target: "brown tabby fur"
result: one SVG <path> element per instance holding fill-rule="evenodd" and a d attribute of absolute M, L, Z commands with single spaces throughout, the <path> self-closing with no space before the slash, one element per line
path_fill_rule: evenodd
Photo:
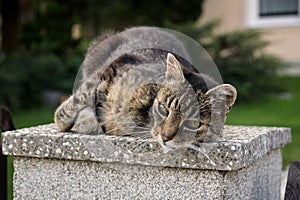
<path fill-rule="evenodd" d="M 83 79 L 81 85 L 73 95 L 58 108 L 55 114 L 55 122 L 61 131 L 72 131 L 93 134 L 104 133 L 114 135 L 126 135 L 136 137 L 154 137 L 165 150 L 188 147 L 199 142 L 206 142 L 213 141 L 221 132 L 228 113 L 236 98 L 236 91 L 234 87 L 228 84 L 219 84 L 207 75 L 196 73 L 192 65 L 181 56 L 187 57 L 185 50 L 179 41 L 174 37 L 158 29 L 144 27 L 130 29 L 125 33 L 125 37 L 116 37 L 112 39 L 101 39 L 94 42 L 90 48 L 83 64 Z M 172 45 L 176 53 L 171 53 L 160 48 L 159 43 L 157 48 L 142 48 L 142 43 L 146 43 L 146 47 L 151 46 L 150 43 L 160 39 L 162 45 Z"/>

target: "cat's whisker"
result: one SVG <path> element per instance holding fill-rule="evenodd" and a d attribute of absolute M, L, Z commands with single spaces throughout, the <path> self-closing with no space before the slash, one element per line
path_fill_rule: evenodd
<path fill-rule="evenodd" d="M 151 132 L 149 131 L 137 131 L 139 132 L 126 133 L 124 136 L 138 137 L 142 139 L 147 139 L 152 138 Z"/>
<path fill-rule="evenodd" d="M 150 133 L 150 130 L 141 130 L 143 131 L 139 130 L 135 130 L 134 132 L 125 133 L 124 135 L 134 134 L 145 133 Z"/>
<path fill-rule="evenodd" d="M 151 130 L 150 126 L 148 129 L 148 127 L 136 126 L 129 126 L 129 127 L 138 129 L 143 130 Z M 127 127 L 128 127 L 128 126 L 127 125 Z"/>
<path fill-rule="evenodd" d="M 133 128 L 138 127 L 136 128 L 143 129 L 141 128 L 145 129 L 149 128 L 149 130 L 152 129 L 152 126 L 148 125 L 150 124 L 143 123 L 139 123 L 143 126 L 138 126 L 138 125 L 132 122 L 124 121 L 119 121 L 115 123 L 119 125 L 119 126 L 130 127 L 128 128 Z"/>
<path fill-rule="evenodd" d="M 189 148 L 199 152 L 207 158 L 213 166 L 216 166 L 216 163 L 210 159 L 210 158 L 206 152 L 206 150 L 193 144 L 191 144 L 187 146 Z"/>
<path fill-rule="evenodd" d="M 130 124 L 128 125 L 124 123 L 123 125 L 122 123 L 122 128 L 123 126 L 125 130 L 128 129 L 133 129 L 142 130 L 151 131 L 152 127 L 151 126 L 147 127 L 144 127 Z"/>
<path fill-rule="evenodd" d="M 105 134 L 111 134 L 112 133 L 113 134 L 118 131 L 123 130 L 119 128 L 121 127 L 125 127 L 123 125 L 119 127 L 114 127 L 113 129 L 107 130 L 106 129 Z M 129 127 L 129 126 L 128 125 L 128 127 Z"/>
<path fill-rule="evenodd" d="M 113 128 L 115 129 L 112 129 L 108 131 L 105 132 L 105 134 L 111 135 L 109 134 L 114 133 L 120 129 L 116 128 Z"/>
<path fill-rule="evenodd" d="M 136 125 L 136 123 L 127 119 L 123 119 L 125 120 L 116 120 L 115 123 L 119 125 L 126 124 Z"/>
<path fill-rule="evenodd" d="M 117 124 L 120 125 L 124 131 L 124 135 L 129 136 L 136 137 L 138 136 L 142 138 L 150 138 L 151 136 L 152 127 L 151 126 L 147 127 L 141 127 L 131 123 L 125 122 L 121 122 Z M 113 133 L 120 130 L 120 127 L 116 127 L 116 128 L 109 130 L 104 133 L 108 134 Z M 133 132 L 127 132 L 125 131 L 130 131 L 131 129 L 135 131 Z M 146 135 L 148 135 L 144 133 L 149 133 L 148 136 L 144 136 Z"/>
<path fill-rule="evenodd" d="M 142 126 L 143 127 L 151 129 L 154 127 L 152 126 L 147 123 L 140 122 L 140 123 Z"/>
<path fill-rule="evenodd" d="M 137 126 L 140 128 L 151 130 L 153 127 L 149 125 L 146 125 L 146 124 L 142 126 Z"/>
<path fill-rule="evenodd" d="M 133 149 L 135 153 L 140 153 L 141 151 L 145 152 L 144 146 L 145 148 L 145 143 L 142 141 L 137 143 L 136 144 L 131 146 L 131 149 Z"/>

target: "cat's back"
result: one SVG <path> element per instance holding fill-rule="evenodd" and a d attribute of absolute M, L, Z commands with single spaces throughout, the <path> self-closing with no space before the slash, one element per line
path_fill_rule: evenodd
<path fill-rule="evenodd" d="M 137 28 L 132 28 L 120 33 L 116 34 L 109 34 L 105 37 L 100 37 L 100 39 L 94 41 L 90 47 L 83 63 L 83 77 L 84 79 L 89 77 L 95 72 L 110 64 L 119 57 L 127 53 L 140 49 L 159 49 L 168 51 L 176 53 L 188 59 L 188 55 L 182 43 L 173 35 L 166 30 L 154 27 L 139 27 Z M 151 56 L 151 54 L 144 54 L 143 57 Z"/>

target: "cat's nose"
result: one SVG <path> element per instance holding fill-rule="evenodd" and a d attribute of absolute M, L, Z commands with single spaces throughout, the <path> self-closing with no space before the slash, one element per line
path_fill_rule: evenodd
<path fill-rule="evenodd" d="M 164 143 L 165 142 L 172 140 L 174 138 L 175 134 L 171 134 L 167 132 L 163 132 L 161 135 L 161 137 Z"/>

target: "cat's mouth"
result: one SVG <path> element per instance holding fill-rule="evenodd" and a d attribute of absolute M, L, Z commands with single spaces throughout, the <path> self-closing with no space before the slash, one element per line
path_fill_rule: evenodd
<path fill-rule="evenodd" d="M 171 140 L 166 142 L 165 142 L 160 138 L 158 138 L 158 141 L 162 148 L 164 152 L 164 153 L 168 153 L 168 152 L 180 149 L 184 149 L 189 147 L 189 145 L 185 144 L 187 143 L 181 144 L 173 143 L 175 142 Z"/>
<path fill-rule="evenodd" d="M 185 147 L 184 146 L 174 143 L 174 140 L 173 139 L 167 140 L 169 141 L 164 140 L 162 134 L 160 134 L 160 132 L 156 129 L 152 129 L 152 134 L 156 139 L 162 148 L 165 154 L 166 153 L 167 153 L 174 150 L 181 148 Z"/>

